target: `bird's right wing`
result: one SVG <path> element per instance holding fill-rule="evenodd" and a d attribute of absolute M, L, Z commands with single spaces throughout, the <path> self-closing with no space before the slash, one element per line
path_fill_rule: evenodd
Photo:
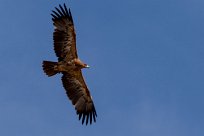
<path fill-rule="evenodd" d="M 56 6 L 55 8 L 55 12 L 54 10 L 52 11 L 53 13 L 51 14 L 53 18 L 52 17 L 54 27 L 55 27 L 53 35 L 54 45 L 54 49 L 59 61 L 65 60 L 63 61 L 69 61 L 73 59 L 79 57 L 77 56 L 76 43 L 76 37 L 73 20 L 70 9 L 68 11 L 66 6 L 65 3 L 63 8 L 60 4 L 58 9 Z"/>

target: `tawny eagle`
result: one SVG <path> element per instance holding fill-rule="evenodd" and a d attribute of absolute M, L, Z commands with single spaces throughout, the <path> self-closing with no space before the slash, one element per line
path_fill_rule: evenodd
<path fill-rule="evenodd" d="M 68 11 L 66 6 L 64 3 L 64 6 L 59 5 L 59 8 L 55 7 L 55 10 L 52 11 L 52 19 L 54 27 L 53 37 L 54 43 L 54 49 L 55 53 L 58 58 L 58 62 L 47 61 L 43 61 L 43 66 L 42 64 L 43 69 L 47 76 L 52 76 L 58 73 L 62 73 L 62 78 L 61 78 L 64 89 L 65 88 L 67 96 L 71 101 L 75 108 L 76 112 L 79 116 L 79 120 L 82 119 L 82 123 L 83 125 L 85 121 L 87 126 L 88 123 L 92 124 L 92 119 L 95 123 L 97 115 L 94 105 L 93 101 L 88 88 L 83 78 L 81 70 L 83 68 L 88 68 L 89 66 L 81 61 L 78 57 L 77 53 L 76 44 L 76 37 L 73 20 L 72 15 L 70 9 Z"/>

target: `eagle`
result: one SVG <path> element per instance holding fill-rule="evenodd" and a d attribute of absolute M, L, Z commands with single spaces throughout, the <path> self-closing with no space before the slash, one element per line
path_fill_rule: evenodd
<path fill-rule="evenodd" d="M 42 64 L 43 70 L 45 74 L 49 77 L 53 76 L 59 73 L 63 74 L 62 75 L 61 79 L 64 88 L 68 97 L 71 101 L 74 107 L 79 118 L 79 120 L 82 120 L 83 125 L 85 121 L 87 126 L 88 123 L 92 124 L 92 121 L 96 122 L 97 113 L 96 112 L 92 97 L 88 88 L 84 80 L 81 69 L 85 68 L 89 68 L 89 66 L 81 61 L 78 56 L 77 54 L 76 41 L 76 36 L 73 19 L 72 16 L 70 9 L 68 10 L 65 4 L 63 5 L 59 5 L 59 7 L 55 7 L 55 11 L 53 9 L 51 14 L 54 27 L 53 37 L 54 45 L 54 50 L 58 60 L 57 62 L 49 61 L 43 61 Z"/>

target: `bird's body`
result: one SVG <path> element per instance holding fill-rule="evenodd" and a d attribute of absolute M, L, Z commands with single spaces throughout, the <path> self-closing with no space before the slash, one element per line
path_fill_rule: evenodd
<path fill-rule="evenodd" d="M 88 124 L 88 122 L 92 123 L 92 119 L 96 122 L 96 116 L 97 116 L 93 101 L 89 91 L 88 87 L 87 87 L 82 75 L 81 69 L 86 68 L 90 67 L 89 66 L 81 61 L 78 57 L 76 47 L 76 36 L 74 28 L 74 25 L 72 17 L 70 10 L 70 8 L 68 12 L 65 3 L 63 8 L 60 4 L 59 8 L 55 8 L 56 10 L 57 11 L 53 11 L 52 18 L 54 26 L 55 29 L 53 34 L 54 44 L 54 48 L 56 55 L 58 58 L 58 62 L 47 61 L 43 61 L 43 69 L 44 71 L 49 77 L 54 75 L 58 73 L 62 73 L 62 82 L 64 87 L 66 91 L 67 96 L 68 96 L 75 108 L 77 113 L 79 116 L 79 120 L 82 119 L 82 125 L 86 119 L 86 124 Z"/>

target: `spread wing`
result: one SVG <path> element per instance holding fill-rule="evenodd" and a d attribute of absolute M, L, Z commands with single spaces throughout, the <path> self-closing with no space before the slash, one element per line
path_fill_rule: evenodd
<path fill-rule="evenodd" d="M 54 27 L 55 27 L 53 35 L 54 45 L 54 49 L 59 61 L 68 61 L 78 57 L 77 55 L 76 48 L 76 37 L 73 20 L 70 9 L 68 11 L 66 6 L 65 3 L 63 8 L 60 4 L 59 7 L 60 8 L 55 7 L 55 11 L 52 11 L 52 14 L 51 14 L 53 18 L 52 17 Z"/>
<path fill-rule="evenodd" d="M 89 121 L 91 125 L 92 123 L 92 119 L 93 119 L 95 123 L 97 115 L 97 114 L 89 91 L 85 83 L 82 75 L 81 70 L 70 73 L 63 73 L 62 80 L 63 85 L 69 98 L 72 102 L 72 103 L 75 107 L 76 111 L 79 116 L 79 120 L 82 119 L 82 125 L 86 119 L 86 125 L 87 125 Z"/>

